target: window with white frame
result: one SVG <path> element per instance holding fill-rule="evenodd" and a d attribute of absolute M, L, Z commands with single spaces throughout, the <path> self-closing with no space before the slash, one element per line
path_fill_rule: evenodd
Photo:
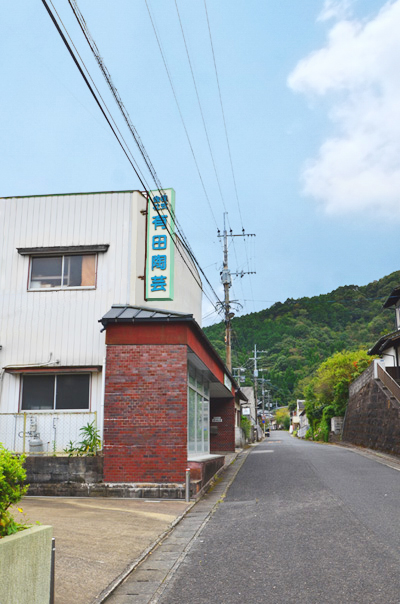
<path fill-rule="evenodd" d="M 51 289 L 86 288 L 84 287 L 94 288 L 96 284 L 96 254 L 79 254 L 74 255 L 44 256 L 32 256 L 30 265 L 29 290 L 46 289 Z"/>
<path fill-rule="evenodd" d="M 193 455 L 208 454 L 210 449 L 209 444 L 209 381 L 199 372 L 189 365 L 188 378 L 188 454 Z"/>
<path fill-rule="evenodd" d="M 21 411 L 27 410 L 31 411 L 38 410 L 74 410 L 89 409 L 90 397 L 90 374 L 66 374 L 26 374 L 22 376 Z"/>

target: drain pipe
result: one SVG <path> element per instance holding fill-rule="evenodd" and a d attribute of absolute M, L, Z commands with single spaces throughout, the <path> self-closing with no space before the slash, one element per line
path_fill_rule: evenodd
<path fill-rule="evenodd" d="M 185 493 L 185 500 L 186 502 L 190 502 L 190 468 L 187 468 L 186 471 Z"/>
<path fill-rule="evenodd" d="M 105 395 L 105 391 L 106 369 L 106 357 L 104 357 L 103 360 L 102 368 L 101 391 L 100 415 L 99 421 L 100 435 L 102 443 L 101 447 L 103 450 L 104 430 L 104 413 Z"/>

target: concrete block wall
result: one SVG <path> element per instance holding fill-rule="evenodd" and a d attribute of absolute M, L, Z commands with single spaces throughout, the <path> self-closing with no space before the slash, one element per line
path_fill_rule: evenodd
<path fill-rule="evenodd" d="M 187 455 L 187 345 L 172 345 L 116 344 L 107 346 L 105 397 L 104 414 L 104 482 L 184 483 Z"/>
<path fill-rule="evenodd" d="M 212 399 L 210 402 L 210 426 L 217 426 L 218 430 L 216 434 L 210 434 L 210 452 L 235 452 L 235 402 L 234 398 L 222 399 Z M 220 417 L 223 422 L 213 423 L 212 421 L 213 417 Z"/>
<path fill-rule="evenodd" d="M 34 484 L 57 483 L 98 483 L 103 481 L 103 458 L 100 454 L 96 456 L 70 457 L 40 456 L 28 456 L 25 462 L 25 466 L 27 473 L 26 481 L 32 486 Z"/>
<path fill-rule="evenodd" d="M 372 372 L 369 367 L 363 375 L 362 386 L 354 394 L 350 395 L 343 430 L 342 440 L 357 445 L 393 454 L 400 455 L 400 404 L 389 397 L 388 391 L 383 389 L 381 383 L 374 379 Z"/>

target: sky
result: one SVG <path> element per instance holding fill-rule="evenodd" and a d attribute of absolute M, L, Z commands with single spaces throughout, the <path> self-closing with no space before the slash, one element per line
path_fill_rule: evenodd
<path fill-rule="evenodd" d="M 229 239 L 229 266 L 232 272 L 257 272 L 233 279 L 231 298 L 240 302 L 242 314 L 258 311 L 285 299 L 325 294 L 342 285 L 364 285 L 399 269 L 397 239 L 400 217 L 400 0 L 269 0 L 87 0 L 76 0 L 91 34 L 164 188 L 175 188 L 177 219 L 213 289 L 203 279 L 205 292 L 203 308 L 204 325 L 221 319 L 214 311 L 215 295 L 224 299 L 220 277 L 223 255 L 217 229 L 223 230 L 224 211 L 231 232 L 257 235 Z M 100 112 L 40 0 L 17 0 L 0 4 L 2 93 L 0 97 L 0 197 L 12 196 L 139 189 L 143 188 Z M 144 165 L 78 25 L 67 0 L 47 0 L 58 13 L 143 172 Z M 162 48 L 162 55 L 152 26 L 153 22 Z M 211 32 L 211 47 L 206 8 Z"/>

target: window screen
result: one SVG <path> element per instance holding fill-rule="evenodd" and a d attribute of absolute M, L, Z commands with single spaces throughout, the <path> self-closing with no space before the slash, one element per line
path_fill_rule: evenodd
<path fill-rule="evenodd" d="M 27 375 L 23 376 L 21 410 L 66 410 L 89 409 L 90 391 L 90 374 L 58 374 L 56 375 Z"/>
<path fill-rule="evenodd" d="M 57 376 L 56 403 L 56 409 L 89 409 L 89 375 L 67 375 L 61 375 Z"/>
<path fill-rule="evenodd" d="M 49 376 L 40 375 L 36 376 L 24 376 L 23 380 L 22 403 L 22 410 L 40 410 L 53 409 L 54 405 L 54 376 Z"/>

